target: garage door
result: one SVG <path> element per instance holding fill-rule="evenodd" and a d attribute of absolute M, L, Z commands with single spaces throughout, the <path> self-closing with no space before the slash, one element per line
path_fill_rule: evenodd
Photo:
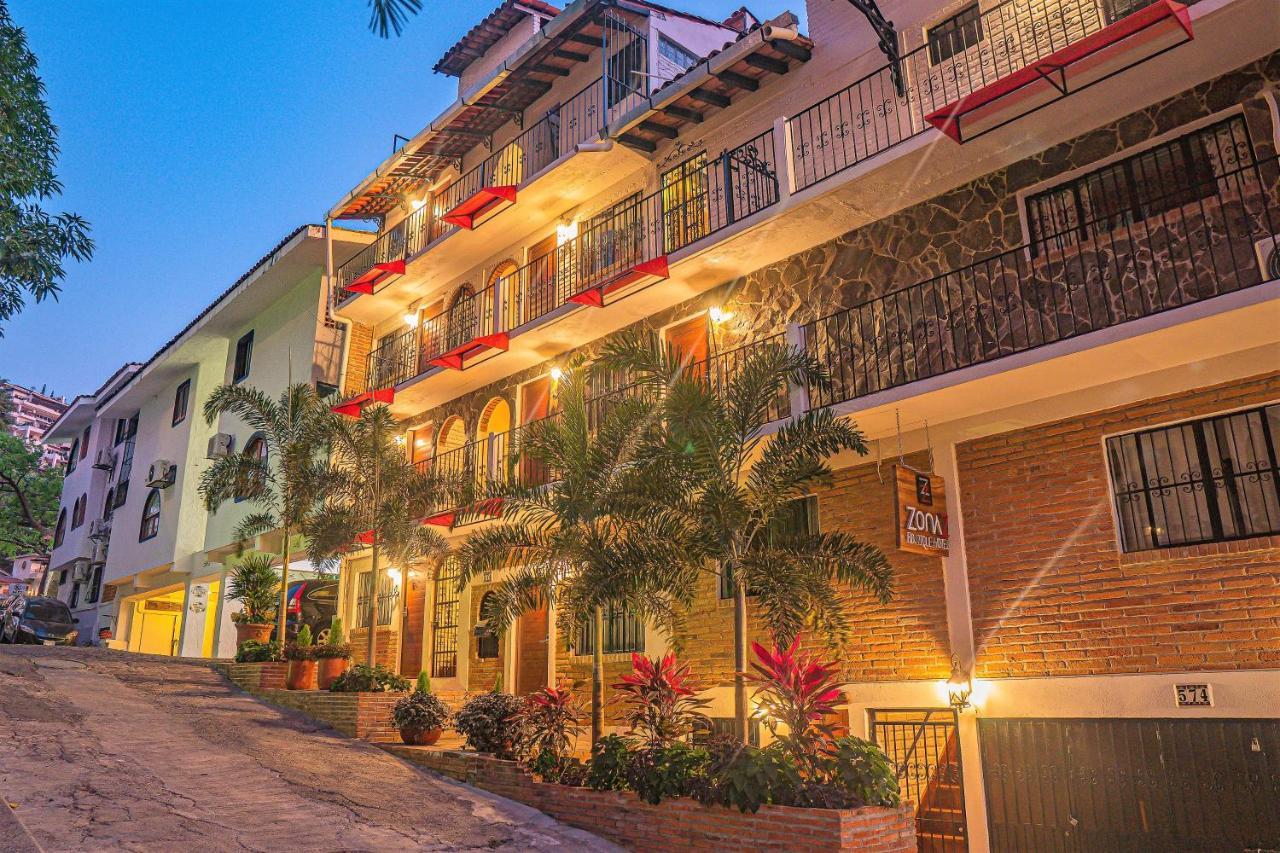
<path fill-rule="evenodd" d="M 1093 853 L 1108 851 L 1280 851 L 1280 720 L 1052 719 L 981 719 L 978 727 L 993 851 L 1077 851 Z"/>

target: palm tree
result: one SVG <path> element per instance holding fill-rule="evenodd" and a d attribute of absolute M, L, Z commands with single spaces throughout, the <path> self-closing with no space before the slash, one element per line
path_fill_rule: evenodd
<path fill-rule="evenodd" d="M 242 544 L 264 533 L 280 530 L 281 587 L 276 622 L 276 639 L 285 642 L 288 596 L 288 573 L 293 535 L 299 532 L 318 503 L 323 490 L 324 459 L 327 436 L 334 417 L 309 383 L 290 384 L 276 400 L 250 385 L 224 385 L 216 388 L 204 404 L 203 414 L 210 426 L 223 414 L 234 415 L 262 437 L 266 445 L 265 457 L 242 452 L 220 457 L 200 476 L 199 491 L 209 512 L 215 512 L 225 501 L 247 499 L 257 508 L 238 523 L 233 536 Z"/>
<path fill-rule="evenodd" d="M 369 0 L 369 5 L 371 10 L 369 28 L 381 37 L 386 39 L 393 31 L 396 36 L 400 35 L 408 17 L 418 13 L 422 7 L 422 0 Z"/>
<path fill-rule="evenodd" d="M 370 545 L 372 586 L 369 592 L 366 613 L 369 628 L 367 663 L 375 663 L 377 616 L 377 584 L 379 560 L 384 555 L 407 576 L 408 565 L 443 556 L 448 550 L 443 536 L 420 522 L 439 502 L 452 496 L 451 484 L 414 466 L 397 440 L 399 429 L 388 408 L 380 405 L 364 408 L 358 418 L 332 420 L 330 438 L 332 457 L 324 478 L 324 494 L 319 508 L 308 518 L 303 528 L 308 540 L 309 555 L 317 565 L 334 564 L 355 545 Z M 407 616 L 407 601 L 401 613 L 402 637 Z"/>
<path fill-rule="evenodd" d="M 705 555 L 730 582 L 734 593 L 735 734 L 746 740 L 747 596 L 753 596 L 765 625 L 779 642 L 788 642 L 808 627 L 836 642 L 847 634 L 847 621 L 836 584 L 847 584 L 870 591 L 882 603 L 891 599 L 892 571 L 882 550 L 841 532 L 812 533 L 805 530 L 781 530 L 790 506 L 832 475 L 826 459 L 841 450 L 868 453 L 862 434 L 850 421 L 834 417 L 828 409 L 811 410 L 791 418 L 769 437 L 763 428 L 774 406 L 792 382 L 824 383 L 827 379 L 819 364 L 802 351 L 771 343 L 747 353 L 732 376 L 714 382 L 706 365 L 687 366 L 648 335 L 630 334 L 607 343 L 597 363 L 604 369 L 625 370 L 661 395 L 663 416 L 659 439 L 647 453 L 646 467 L 681 470 L 694 481 L 694 495 L 687 505 L 687 523 L 701 530 L 693 541 L 707 545 Z"/>
<path fill-rule="evenodd" d="M 699 565 L 687 556 L 700 550 L 688 541 L 694 532 L 684 522 L 684 513 L 670 509 L 682 500 L 680 485 L 657 476 L 645 477 L 636 457 L 655 425 L 653 402 L 635 398 L 612 401 L 595 420 L 588 409 L 586 371 L 578 364 L 563 373 L 559 388 L 560 412 L 525 427 L 516 452 L 552 471 L 555 481 L 543 486 L 515 485 L 491 494 L 503 500 L 503 523 L 475 531 L 458 550 L 461 565 L 460 590 L 478 573 L 511 570 L 495 589 L 487 619 L 496 630 L 503 631 L 522 614 L 552 603 L 566 631 L 573 633 L 590 624 L 596 634 L 592 649 L 592 742 L 603 734 L 603 677 L 604 611 L 611 607 L 624 609 L 674 635 L 683 609 L 691 602 Z"/>

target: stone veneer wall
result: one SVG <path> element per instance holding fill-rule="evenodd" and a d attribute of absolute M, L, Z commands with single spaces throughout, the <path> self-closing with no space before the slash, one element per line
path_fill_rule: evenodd
<path fill-rule="evenodd" d="M 713 806 L 707 807 L 685 798 L 666 800 L 654 807 L 630 792 L 600 792 L 589 789 L 537 782 L 514 763 L 468 752 L 409 747 L 389 746 L 386 750 L 413 763 L 474 786 L 526 804 L 568 824 L 597 834 L 631 850 L 721 851 L 731 849 L 809 852 L 846 850 L 864 853 L 907 853 L 917 850 L 913 805 L 896 808 L 868 807 L 845 810 L 808 809 L 767 805 L 754 814 Z"/>
<path fill-rule="evenodd" d="M 1123 554 L 1117 540 L 1103 440 L 1105 436 L 1280 400 L 1280 372 L 968 441 L 957 447 L 977 657 L 976 674 L 984 678 L 1200 670 L 1275 669 L 1280 660 L 1280 536 Z"/>

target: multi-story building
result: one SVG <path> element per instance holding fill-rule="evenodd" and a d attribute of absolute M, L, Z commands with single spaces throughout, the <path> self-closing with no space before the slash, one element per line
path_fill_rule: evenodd
<path fill-rule="evenodd" d="M 5 565 L 0 565 L 0 597 L 11 595 L 36 595 L 42 591 L 48 564 L 48 556 L 36 553 L 27 553 L 14 556 L 11 560 L 4 561 Z"/>
<path fill-rule="evenodd" d="M 203 401 L 220 384 L 246 382 L 274 398 L 294 382 L 313 382 L 324 394 L 335 388 L 341 371 L 342 330 L 327 314 L 323 275 L 329 250 L 344 259 L 370 241 L 370 235 L 346 230 L 327 241 L 321 226 L 301 226 L 284 239 L 146 362 L 124 366 L 93 395 L 77 398 L 51 431 L 52 437 L 78 437 L 91 464 L 69 465 L 51 559 L 57 594 L 71 606 L 87 643 L 107 629 L 114 645 L 134 651 L 190 656 L 230 656 L 236 647 L 230 617 L 238 605 L 226 600 L 226 570 L 239 553 L 251 553 L 259 542 L 236 544 L 231 533 L 249 505 L 236 503 L 210 515 L 198 495 L 199 476 L 214 454 L 258 451 L 262 440 L 228 415 L 211 424 L 202 416 Z"/>
<path fill-rule="evenodd" d="M 873 541 L 891 555 L 896 593 L 888 605 L 848 592 L 852 638 L 841 661 L 848 727 L 886 747 L 918 812 L 922 849 L 1248 848 L 1276 835 L 1280 741 L 1280 370 L 1280 165 L 1277 161 L 1280 22 L 1267 0 L 1096 0 L 886 3 L 876 27 L 852 2 L 807 0 L 807 33 L 789 13 L 761 23 L 742 10 L 719 23 L 639 0 L 579 0 L 566 9 L 506 0 L 447 52 L 434 69 L 458 79 L 458 99 L 331 209 L 331 220 L 375 219 L 379 239 L 329 275 L 335 317 L 349 326 L 344 393 L 389 388 L 414 461 L 495 480 L 539 474 L 507 458 L 513 431 L 554 411 L 556 366 L 627 328 L 649 329 L 717 381 L 764 341 L 803 347 L 831 372 L 831 384 L 792 388 L 772 423 L 817 406 L 857 420 L 874 452 L 835 459 L 836 476 L 805 501 L 804 523 Z M 375 568 L 358 553 L 349 560 L 341 595 L 360 650 L 366 596 L 379 595 L 379 657 L 409 673 L 425 667 L 439 690 L 534 689 L 559 679 L 587 682 L 590 659 L 547 611 L 527 614 L 501 639 L 475 632 L 489 577 L 456 591 L 456 565 Z M 708 687 L 717 718 L 731 714 L 732 607 L 720 583 L 708 578 L 678 639 L 617 613 L 604 637 L 610 676 L 628 666 L 628 653 L 680 646 Z M 489 519 L 467 507 L 442 506 L 428 518 L 457 542 Z"/>
<path fill-rule="evenodd" d="M 8 431 L 33 447 L 43 444 L 41 463 L 48 467 L 65 464 L 72 449 L 67 446 L 44 443 L 44 437 L 49 428 L 63 413 L 67 407 L 65 400 L 33 389 L 7 382 L 0 382 L 0 401 L 8 407 L 4 419 Z"/>

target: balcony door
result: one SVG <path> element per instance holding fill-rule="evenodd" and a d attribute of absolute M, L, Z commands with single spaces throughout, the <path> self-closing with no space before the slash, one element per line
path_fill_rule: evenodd
<path fill-rule="evenodd" d="M 542 376 L 521 386 L 519 392 L 519 423 L 521 427 L 544 418 L 553 413 L 554 407 L 553 392 L 553 383 L 550 376 Z M 538 461 L 528 458 L 521 454 L 520 467 L 521 484 L 527 486 L 545 484 L 549 479 L 545 465 Z"/>
<path fill-rule="evenodd" d="M 667 348 L 678 360 L 681 367 L 686 369 L 696 365 L 705 371 L 710 352 L 710 338 L 707 314 L 700 314 L 696 316 L 667 327 L 664 331 L 664 338 Z"/>

